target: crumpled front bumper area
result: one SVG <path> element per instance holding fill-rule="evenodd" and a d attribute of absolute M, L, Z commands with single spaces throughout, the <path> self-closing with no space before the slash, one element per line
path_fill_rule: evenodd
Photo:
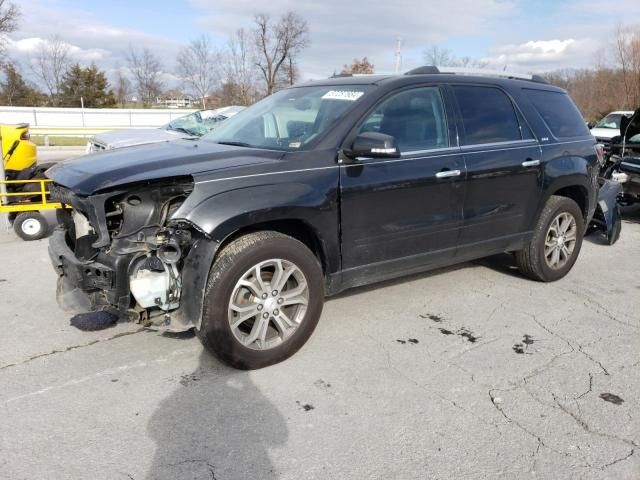
<path fill-rule="evenodd" d="M 130 307 L 131 299 L 129 290 L 127 274 L 129 265 L 132 259 L 131 255 L 111 256 L 100 253 L 88 262 L 78 259 L 67 243 L 67 231 L 64 226 L 60 225 L 55 228 L 49 242 L 49 255 L 55 270 L 59 274 L 57 289 L 57 301 L 63 309 L 75 313 L 111 308 L 124 312 Z"/>

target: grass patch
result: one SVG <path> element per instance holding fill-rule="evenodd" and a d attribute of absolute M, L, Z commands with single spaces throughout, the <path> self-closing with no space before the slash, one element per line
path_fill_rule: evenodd
<path fill-rule="evenodd" d="M 85 146 L 88 141 L 87 137 L 56 136 L 49 135 L 49 146 Z M 31 135 L 31 140 L 38 146 L 45 146 L 45 135 Z"/>

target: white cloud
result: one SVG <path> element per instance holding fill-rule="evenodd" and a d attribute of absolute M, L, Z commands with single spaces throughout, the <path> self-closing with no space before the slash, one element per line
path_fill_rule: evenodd
<path fill-rule="evenodd" d="M 596 40 L 586 39 L 571 39 L 533 40 L 515 45 L 506 45 L 491 49 L 488 56 L 482 59 L 492 66 L 501 68 L 506 67 L 510 70 L 545 71 L 560 68 L 578 68 L 587 66 L 598 46 Z"/>
<path fill-rule="evenodd" d="M 31 57 L 35 56 L 40 50 L 44 46 L 48 44 L 50 40 L 37 37 L 31 37 L 18 40 L 7 39 L 7 49 L 15 57 L 19 58 L 24 56 Z M 69 55 L 72 61 L 84 64 L 95 62 L 97 63 L 106 60 L 111 56 L 111 52 L 105 49 L 95 48 L 90 48 L 86 49 L 66 42 L 64 42 L 69 51 Z"/>
<path fill-rule="evenodd" d="M 406 67 L 421 63 L 421 51 L 430 44 L 443 43 L 456 36 L 477 34 L 488 28 L 489 24 L 512 13 L 515 8 L 515 0 L 458 0 L 454 2 L 415 0 L 396 0 L 392 3 L 373 1 L 346 2 L 342 0 L 307 1 L 281 0 L 259 3 L 252 0 L 190 0 L 192 5 L 203 12 L 198 22 L 203 28 L 227 35 L 241 27 L 250 27 L 254 14 L 264 12 L 275 18 L 290 10 L 295 11 L 308 21 L 312 45 L 301 55 L 301 67 L 304 78 L 325 77 L 355 58 L 366 56 L 375 64 L 377 71 L 392 71 L 394 66 L 394 54 L 397 36 L 402 36 Z M 411 58 L 410 51 L 418 51 L 418 57 Z"/>

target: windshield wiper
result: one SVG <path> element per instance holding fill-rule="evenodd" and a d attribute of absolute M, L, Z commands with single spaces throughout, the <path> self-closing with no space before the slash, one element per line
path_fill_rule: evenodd
<path fill-rule="evenodd" d="M 250 144 L 245 142 L 231 141 L 220 141 L 216 142 L 216 143 L 224 145 L 236 146 L 245 147 L 254 147 Z"/>

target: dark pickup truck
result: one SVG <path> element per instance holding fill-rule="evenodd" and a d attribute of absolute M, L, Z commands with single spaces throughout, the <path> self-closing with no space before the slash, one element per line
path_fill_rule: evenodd
<path fill-rule="evenodd" d="M 324 298 L 348 288 L 504 252 L 513 252 L 522 274 L 545 283 L 564 277 L 576 262 L 584 233 L 597 207 L 599 159 L 602 153 L 567 93 L 537 78 L 492 72 L 477 76 L 441 72 L 433 67 L 423 67 L 399 76 L 344 76 L 285 89 L 244 110 L 201 139 L 176 141 L 95 154 L 59 164 L 46 173 L 53 180 L 52 197 L 73 207 L 60 213 L 61 222 L 50 239 L 50 255 L 59 276 L 58 300 L 65 308 L 88 311 L 104 310 L 160 330 L 181 331 L 194 328 L 204 345 L 226 362 L 241 369 L 258 368 L 284 360 L 301 348 L 313 331 L 321 314 Z"/>

